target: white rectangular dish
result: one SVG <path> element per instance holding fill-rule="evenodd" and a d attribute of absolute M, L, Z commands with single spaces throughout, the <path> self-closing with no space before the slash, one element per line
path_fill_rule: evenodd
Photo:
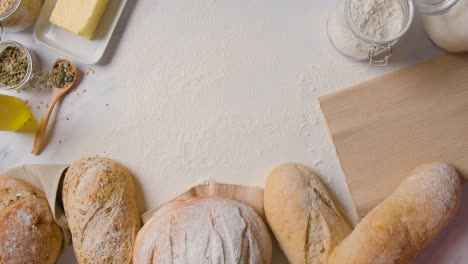
<path fill-rule="evenodd" d="M 95 64 L 100 60 L 105 51 L 122 12 L 126 4 L 127 0 L 110 0 L 106 8 L 92 40 L 87 39 L 74 34 L 51 23 L 49 20 L 57 0 L 46 0 L 34 27 L 34 36 L 37 41 L 50 48 L 66 55 L 76 60 L 85 64 Z"/>

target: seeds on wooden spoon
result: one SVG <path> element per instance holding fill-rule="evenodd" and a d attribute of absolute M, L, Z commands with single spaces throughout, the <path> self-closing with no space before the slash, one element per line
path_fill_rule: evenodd
<path fill-rule="evenodd" d="M 58 62 L 54 64 L 52 71 L 52 82 L 56 87 L 61 88 L 68 84 L 69 83 L 73 82 L 75 78 L 75 73 L 73 69 L 69 63 L 67 62 Z"/>

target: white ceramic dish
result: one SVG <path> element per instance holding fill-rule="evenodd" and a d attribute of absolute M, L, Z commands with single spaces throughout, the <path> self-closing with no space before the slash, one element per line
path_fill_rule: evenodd
<path fill-rule="evenodd" d="M 110 0 L 100 22 L 97 27 L 96 31 L 92 40 L 81 37 L 50 23 L 49 19 L 57 0 L 46 0 L 39 15 L 38 19 L 34 27 L 34 36 L 37 41 L 50 48 L 66 55 L 73 59 L 86 64 L 95 64 L 100 60 L 110 40 L 127 0 Z"/>

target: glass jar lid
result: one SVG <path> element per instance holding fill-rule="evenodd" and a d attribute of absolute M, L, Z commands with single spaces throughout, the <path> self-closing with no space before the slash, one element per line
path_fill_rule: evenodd
<path fill-rule="evenodd" d="M 414 0 L 416 9 L 419 13 L 427 15 L 440 15 L 445 13 L 451 10 L 457 6 L 462 0 Z"/>

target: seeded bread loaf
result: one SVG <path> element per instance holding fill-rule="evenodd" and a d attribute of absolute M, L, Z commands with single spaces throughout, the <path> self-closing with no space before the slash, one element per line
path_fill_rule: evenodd
<path fill-rule="evenodd" d="M 133 254 L 134 264 L 160 264 L 179 263 L 202 264 L 206 263 L 221 264 L 267 264 L 271 262 L 272 246 L 268 232 L 262 220 L 254 210 L 241 202 L 222 197 L 206 196 L 184 200 L 176 200 L 164 206 L 154 215 L 150 219 L 141 230 L 137 237 Z"/>
<path fill-rule="evenodd" d="M 47 200 L 44 194 L 34 187 L 20 180 L 6 176 L 0 176 L 0 263 L 5 264 L 51 264 L 55 263 L 62 249 L 62 241 L 63 237 L 60 228 L 55 222 Z"/>
<path fill-rule="evenodd" d="M 340 264 L 344 263 L 353 264 L 409 264 L 416 257 L 420 250 L 436 236 L 454 216 L 459 206 L 461 191 L 461 179 L 456 170 L 452 166 L 442 163 L 430 163 L 418 167 L 402 182 L 395 192 L 370 212 L 344 241 L 334 249 L 329 259 L 328 264 Z"/>
<path fill-rule="evenodd" d="M 65 175 L 63 187 L 63 204 L 71 232 L 75 254 L 80 264 L 104 264 L 113 263 L 124 264 L 131 263 L 131 256 L 135 237 L 141 226 L 139 215 L 136 205 L 134 187 L 131 176 L 127 169 L 120 164 L 110 159 L 98 157 L 82 159 L 72 164 Z"/>
<path fill-rule="evenodd" d="M 350 226 L 334 203 L 327 190 L 316 175 L 306 167 L 295 163 L 286 163 L 274 169 L 269 176 L 267 180 L 264 195 L 264 204 L 267 220 L 284 253 L 292 264 L 316 264 L 325 263 L 328 256 L 331 252 L 352 230 Z"/>

